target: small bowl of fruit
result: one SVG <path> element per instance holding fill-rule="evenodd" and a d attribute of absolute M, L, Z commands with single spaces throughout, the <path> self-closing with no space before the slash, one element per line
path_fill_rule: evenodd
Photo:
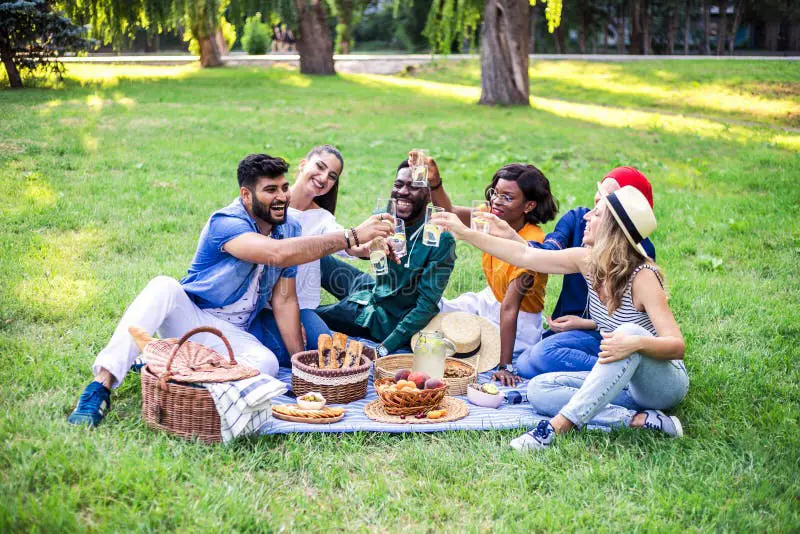
<path fill-rule="evenodd" d="M 297 404 L 299 409 L 304 410 L 320 410 L 326 405 L 326 400 L 322 394 L 317 392 L 309 392 L 297 398 Z"/>
<path fill-rule="evenodd" d="M 379 401 L 388 415 L 411 415 L 421 413 L 425 413 L 438 408 L 446 393 L 447 385 L 440 379 L 431 377 L 425 372 L 412 372 L 406 369 L 398 370 L 395 377 L 375 380 L 374 385 Z"/>
<path fill-rule="evenodd" d="M 494 384 L 486 382 L 482 384 L 473 383 L 468 385 L 467 392 L 467 399 L 473 404 L 478 406 L 496 409 L 504 402 L 504 396 Z"/>

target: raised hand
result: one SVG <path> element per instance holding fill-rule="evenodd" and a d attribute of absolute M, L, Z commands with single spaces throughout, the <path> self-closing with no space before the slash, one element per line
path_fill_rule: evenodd
<path fill-rule="evenodd" d="M 430 221 L 432 223 L 440 226 L 450 233 L 455 237 L 459 239 L 463 239 L 463 237 L 469 230 L 455 213 L 447 212 L 440 212 L 433 215 Z"/>
<path fill-rule="evenodd" d="M 489 234 L 498 237 L 506 239 L 519 240 L 519 236 L 515 230 L 504 220 L 489 212 L 482 215 L 482 217 L 489 222 L 490 229 Z"/>
<path fill-rule="evenodd" d="M 386 238 L 394 233 L 394 218 L 389 214 L 384 213 L 371 216 L 355 228 L 360 243 L 363 244 L 367 243 L 378 237 Z"/>

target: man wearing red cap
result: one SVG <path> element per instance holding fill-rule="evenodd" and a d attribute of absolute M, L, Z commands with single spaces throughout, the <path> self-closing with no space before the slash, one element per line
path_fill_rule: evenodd
<path fill-rule="evenodd" d="M 597 359 L 601 338 L 596 324 L 589 316 L 587 308 L 588 290 L 586 282 L 581 273 L 564 275 L 561 293 L 551 316 L 548 320 L 550 330 L 545 332 L 541 341 L 517 360 L 515 369 L 520 376 L 528 378 L 547 372 L 569 371 L 590 371 Z M 579 207 L 566 213 L 558 222 L 553 232 L 547 235 L 542 243 L 530 242 L 531 247 L 553 250 L 582 246 L 586 222 L 584 218 L 591 208 Z M 653 207 L 652 186 L 646 177 L 634 167 L 618 167 L 607 173 L 600 183 L 594 201 L 596 205 L 600 198 L 600 192 L 606 195 L 630 184 L 641 192 Z M 655 248 L 648 238 L 641 243 L 651 260 L 655 260 Z"/>

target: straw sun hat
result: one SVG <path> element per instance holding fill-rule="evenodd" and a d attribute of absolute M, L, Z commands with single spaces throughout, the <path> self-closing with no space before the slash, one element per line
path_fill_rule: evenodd
<path fill-rule="evenodd" d="M 452 357 L 458 358 L 476 367 L 478 372 L 481 373 L 495 368 L 500 363 L 500 333 L 498 327 L 487 319 L 465 312 L 447 312 L 436 315 L 421 331 L 426 332 L 440 331 L 443 336 L 454 344 L 456 352 Z M 412 337 L 411 346 L 414 347 L 419 336 L 419 332 Z"/>
<path fill-rule="evenodd" d="M 656 229 L 656 219 L 650 204 L 644 194 L 634 186 L 625 186 L 610 194 L 603 197 L 617 223 L 630 243 L 644 258 L 649 257 L 640 243 Z"/>

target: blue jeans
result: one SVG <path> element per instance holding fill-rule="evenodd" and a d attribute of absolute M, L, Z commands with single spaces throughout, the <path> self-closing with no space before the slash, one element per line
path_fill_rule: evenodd
<path fill-rule="evenodd" d="M 557 333 L 545 338 L 528 350 L 522 353 L 517 360 L 516 365 L 519 375 L 525 378 L 529 378 L 546 373 L 566 371 L 570 372 L 579 371 L 590 371 L 594 366 L 597 360 L 601 338 L 599 331 L 595 330 L 572 330 L 564 332 Z"/>
<path fill-rule="evenodd" d="M 597 364 L 588 372 L 557 372 L 540 375 L 531 380 L 528 387 L 528 399 L 534 411 L 552 417 L 559 413 L 580 428 L 589 423 L 606 426 L 628 426 L 635 413 L 647 409 L 668 409 L 678 404 L 688 392 L 689 379 L 683 362 L 678 360 L 658 360 L 635 353 L 625 359 L 606 364 Z M 631 335 L 652 336 L 650 332 L 635 324 L 627 323 L 620 326 L 616 331 Z"/>
<path fill-rule="evenodd" d="M 263 309 L 252 323 L 249 330 L 260 342 L 274 353 L 278 360 L 280 366 L 291 367 L 291 355 L 288 351 L 279 330 L 272 309 Z M 300 321 L 306 332 L 306 350 L 316 350 L 319 336 L 323 334 L 331 335 L 331 331 L 323 320 L 313 310 L 303 308 L 300 312 Z"/>

